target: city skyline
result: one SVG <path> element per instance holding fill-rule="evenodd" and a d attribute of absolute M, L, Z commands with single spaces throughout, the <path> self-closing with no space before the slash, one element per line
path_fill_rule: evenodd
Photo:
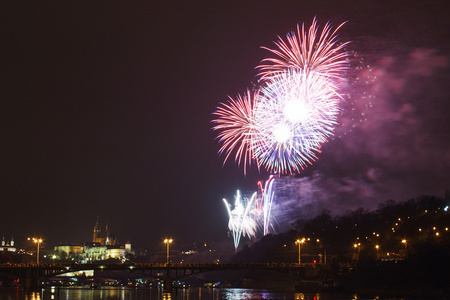
<path fill-rule="evenodd" d="M 28 5 L 16 3 L 2 4 L 0 20 L 1 56 L 0 125 L 2 166 L 0 170 L 2 211 L 0 234 L 19 242 L 29 236 L 42 236 L 46 242 L 79 242 L 90 236 L 97 216 L 108 223 L 118 237 L 146 247 L 152 247 L 171 236 L 179 245 L 196 241 L 226 239 L 228 218 L 222 199 L 232 199 L 237 189 L 247 194 L 257 190 L 257 182 L 267 180 L 269 174 L 254 167 L 248 169 L 245 177 L 241 168 L 231 161 L 224 165 L 211 121 L 218 103 L 245 91 L 255 80 L 255 68 L 266 55 L 261 46 L 272 46 L 278 35 L 282 37 L 301 23 L 310 24 L 315 16 L 322 27 L 329 19 L 334 26 L 347 22 L 339 31 L 339 36 L 351 42 L 349 48 L 368 63 L 353 76 L 370 72 L 374 82 L 367 86 L 360 86 L 339 117 L 335 136 L 322 148 L 317 161 L 299 174 L 294 182 L 286 182 L 282 201 L 273 205 L 284 213 L 279 219 L 294 221 L 303 212 L 317 213 L 326 207 L 335 213 L 358 207 L 372 208 L 389 199 L 402 201 L 425 194 L 443 195 L 450 186 L 450 148 L 448 87 L 449 71 L 449 11 L 444 1 L 382 2 L 376 1 L 296 2 L 252 1 L 244 2 L 177 4 L 111 4 L 85 3 Z M 286 197 L 294 188 L 301 189 L 300 195 Z"/>

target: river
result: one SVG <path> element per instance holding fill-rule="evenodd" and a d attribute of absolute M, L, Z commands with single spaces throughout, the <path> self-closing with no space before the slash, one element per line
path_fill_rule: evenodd
<path fill-rule="evenodd" d="M 223 288 L 219 289 L 211 288 L 192 288 L 165 293 L 157 288 L 140 288 L 118 287 L 104 287 L 97 289 L 92 289 L 80 287 L 71 287 L 65 288 L 49 287 L 34 291 L 28 291 L 17 288 L 0 288 L 0 300 L 98 300 L 102 299 L 107 300 L 123 300 L 127 299 L 134 300 L 156 300 L 160 299 L 165 300 L 227 300 L 254 299 L 285 299 L 312 300 L 351 299 L 355 298 L 351 296 L 342 298 L 330 298 L 324 295 L 317 294 L 299 293 L 253 289 Z"/>
<path fill-rule="evenodd" d="M 351 295 L 323 293 L 298 293 L 286 291 L 279 291 L 255 289 L 225 288 L 192 288 L 174 291 L 170 293 L 166 293 L 157 288 L 140 288 L 118 287 L 102 287 L 98 289 L 91 289 L 84 287 L 48 287 L 39 290 L 31 291 L 18 288 L 0 288 L 0 300 L 101 300 L 153 300 L 238 300 L 251 299 L 316 300 L 353 300 L 357 299 L 361 300 L 376 299 L 405 299 L 407 298 L 383 297 L 359 297 L 355 294 Z"/>

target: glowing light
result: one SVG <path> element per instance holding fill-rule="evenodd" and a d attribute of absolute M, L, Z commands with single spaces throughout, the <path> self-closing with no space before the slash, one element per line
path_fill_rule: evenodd
<path fill-rule="evenodd" d="M 273 175 L 269 177 L 270 178 L 266 181 L 264 189 L 262 186 L 261 182 L 257 182 L 260 187 L 261 192 L 263 199 L 263 233 L 264 235 L 269 234 L 269 227 L 271 223 L 272 215 L 271 217 L 271 212 L 273 201 L 274 196 L 273 185 L 274 181 L 274 177 Z"/>
<path fill-rule="evenodd" d="M 239 244 L 241 236 L 246 236 L 251 239 L 255 237 L 259 230 L 262 229 L 262 234 L 265 235 L 270 233 L 270 229 L 273 228 L 273 218 L 271 214 L 272 205 L 273 205 L 274 192 L 273 189 L 274 177 L 272 174 L 264 184 L 260 181 L 258 182 L 259 192 L 254 192 L 250 198 L 242 197 L 240 191 L 238 190 L 235 197 L 235 203 L 234 207 L 225 199 L 223 199 L 227 209 L 229 217 L 228 227 L 233 236 L 234 244 L 236 250 Z"/>
<path fill-rule="evenodd" d="M 275 43 L 279 48 L 276 50 L 265 48 L 278 57 L 264 59 L 260 66 L 260 85 L 253 94 L 249 90 L 243 97 L 238 96 L 236 100 L 230 98 L 229 104 L 223 104 L 214 113 L 218 118 L 212 121 L 217 125 L 212 129 L 221 131 L 218 136 L 222 145 L 218 154 L 226 153 L 224 163 L 235 150 L 235 160 L 239 164 L 243 163 L 245 174 L 247 165 L 254 161 L 258 167 L 262 166 L 270 172 L 285 174 L 297 172 L 315 161 L 322 145 L 333 134 L 339 112 L 339 104 L 342 99 L 339 92 L 343 82 L 344 72 L 348 69 L 347 54 L 344 50 L 346 43 L 338 44 L 336 30 L 333 32 L 328 22 L 320 35 L 315 18 L 308 31 L 297 26 L 297 34 L 292 32 L 287 35 L 287 43 L 281 39 Z"/>
<path fill-rule="evenodd" d="M 281 37 L 275 44 L 278 49 L 263 48 L 275 55 L 275 58 L 265 58 L 258 67 L 260 70 L 260 75 L 263 80 L 270 79 L 277 76 L 282 73 L 287 69 L 300 69 L 306 72 L 313 71 L 320 72 L 334 79 L 342 77 L 342 73 L 348 69 L 346 59 L 348 54 L 343 50 L 349 42 L 338 44 L 337 32 L 344 24 L 339 25 L 334 31 L 328 22 L 318 36 L 318 31 L 317 20 L 314 18 L 311 26 L 307 32 L 304 23 L 301 27 L 297 24 L 297 31 L 288 33 L 285 42 Z"/>
<path fill-rule="evenodd" d="M 238 95 L 237 100 L 230 97 L 228 104 L 222 103 L 213 114 L 218 117 L 212 121 L 217 125 L 213 127 L 213 129 L 222 131 L 218 134 L 219 141 L 223 143 L 219 151 L 219 154 L 225 153 L 224 165 L 234 150 L 236 150 L 235 159 L 239 166 L 242 161 L 244 168 L 244 173 L 245 175 L 247 165 L 251 165 L 252 159 L 251 142 L 254 131 L 253 110 L 255 95 L 248 90 L 244 96 Z"/>
<path fill-rule="evenodd" d="M 223 200 L 227 208 L 229 216 L 229 220 L 228 227 L 232 233 L 234 242 L 235 249 L 237 250 L 240 240 L 241 236 L 247 236 L 251 238 L 255 236 L 256 232 L 257 223 L 251 218 L 250 213 L 253 202 L 256 195 L 256 191 L 250 199 L 242 199 L 241 196 L 240 191 L 238 190 L 235 197 L 235 204 L 232 210 L 230 205 L 225 198 Z M 247 200 L 246 203 L 242 200 Z"/>

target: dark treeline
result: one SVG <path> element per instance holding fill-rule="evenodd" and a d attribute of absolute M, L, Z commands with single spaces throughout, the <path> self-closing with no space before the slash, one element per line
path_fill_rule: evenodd
<path fill-rule="evenodd" d="M 324 271 L 335 280 L 350 287 L 381 287 L 385 288 L 400 287 L 441 289 L 450 286 L 450 213 L 447 209 L 450 201 L 450 193 L 446 192 L 445 197 L 423 196 L 399 203 L 390 200 L 378 206 L 376 210 L 369 211 L 364 209 L 349 211 L 341 215 L 333 216 L 330 211 L 323 211 L 320 215 L 308 220 L 298 220 L 293 225 L 294 230 L 276 235 L 268 235 L 243 247 L 233 258 L 232 262 L 285 263 L 297 263 L 299 248 L 295 241 L 305 238 L 305 242 L 301 244 L 301 262 Z"/>

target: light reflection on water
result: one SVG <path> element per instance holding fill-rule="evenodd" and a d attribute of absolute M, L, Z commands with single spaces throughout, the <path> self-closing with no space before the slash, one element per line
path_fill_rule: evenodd
<path fill-rule="evenodd" d="M 250 289 L 216 289 L 198 288 L 192 287 L 186 290 L 179 290 L 168 293 L 156 288 L 137 288 L 137 289 L 125 287 L 104 287 L 97 289 L 92 289 L 80 287 L 62 288 L 51 287 L 36 291 L 26 291 L 14 288 L 0 288 L 0 300 L 105 300 L 126 300 L 130 299 L 135 300 L 244 300 L 257 299 L 289 300 L 293 299 L 298 300 L 345 300 L 358 299 L 357 295 L 346 295 L 348 296 L 310 293 L 300 293 L 277 291 Z M 377 297 L 365 299 L 379 299 Z"/>

